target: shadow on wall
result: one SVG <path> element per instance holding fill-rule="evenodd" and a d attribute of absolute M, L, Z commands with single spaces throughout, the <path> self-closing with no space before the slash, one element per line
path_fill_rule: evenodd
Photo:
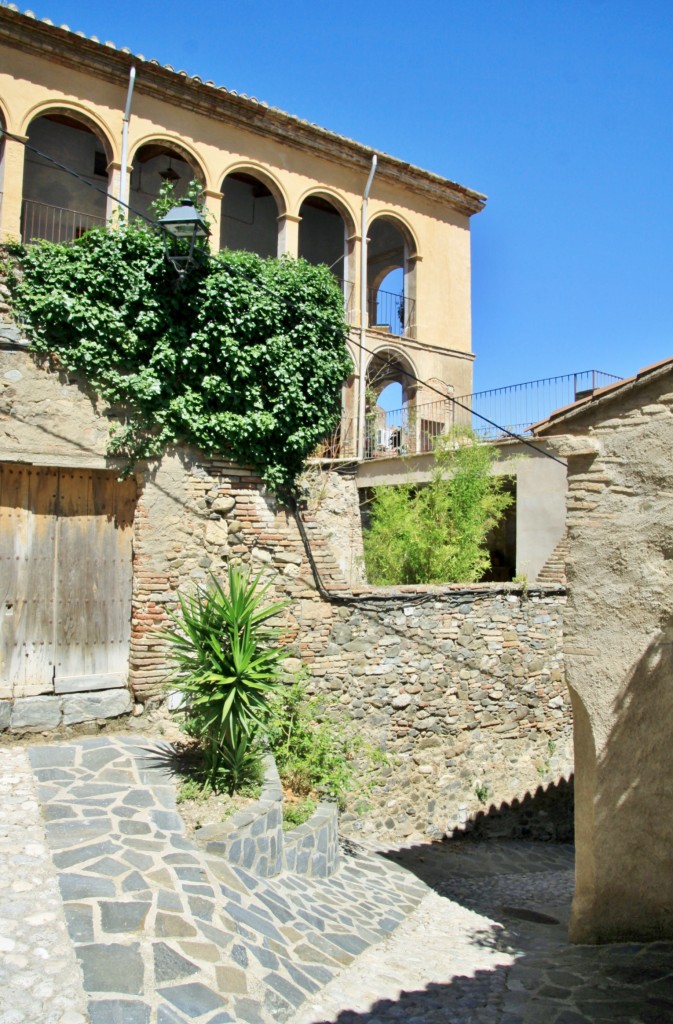
<path fill-rule="evenodd" d="M 488 810 L 478 812 L 462 826 L 453 830 L 450 836 L 457 839 L 468 837 L 481 840 L 500 839 L 532 840 L 546 842 L 574 842 L 574 777 L 571 773 L 568 779 L 562 778 L 545 786 L 539 785 L 533 794 L 527 792 L 523 798 L 501 803 L 499 807 L 492 803 Z"/>
<path fill-rule="evenodd" d="M 594 813 L 593 842 L 596 867 L 593 918 L 600 942 L 620 934 L 633 934 L 635 923 L 638 937 L 673 938 L 673 776 L 672 767 L 673 727 L 673 616 L 669 616 L 663 627 L 628 674 L 623 687 L 613 706 L 615 723 L 598 759 L 593 807 Z"/>

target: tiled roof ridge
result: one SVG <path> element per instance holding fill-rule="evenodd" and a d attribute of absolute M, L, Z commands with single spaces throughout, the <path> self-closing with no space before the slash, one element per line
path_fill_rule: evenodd
<path fill-rule="evenodd" d="M 371 156 L 375 154 L 396 166 L 418 174 L 441 185 L 448 186 L 459 191 L 471 200 L 476 207 L 475 212 L 483 206 L 487 197 L 454 181 L 364 144 L 356 140 L 320 126 L 313 122 L 290 113 L 244 93 L 216 84 L 211 80 L 203 80 L 199 75 L 191 75 L 183 70 L 176 70 L 171 64 L 164 64 L 155 58 L 147 58 L 142 54 L 134 54 L 129 47 L 119 47 L 111 41 L 102 42 L 96 35 L 88 36 L 83 31 L 74 31 L 66 24 L 56 25 L 50 18 L 40 18 L 31 10 L 21 11 L 17 4 L 0 1 L 0 13 L 7 11 L 41 25 L 61 31 L 85 41 L 127 56 L 137 62 L 152 66 L 182 78 L 198 86 L 204 87 L 264 109 L 281 118 L 309 128 L 313 131 L 334 141 L 356 147 Z"/>

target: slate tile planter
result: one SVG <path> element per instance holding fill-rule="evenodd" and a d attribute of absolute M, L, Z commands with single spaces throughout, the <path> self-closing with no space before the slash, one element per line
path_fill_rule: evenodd
<path fill-rule="evenodd" d="M 230 865 L 240 867 L 258 877 L 272 877 L 284 870 L 309 877 L 327 878 L 337 870 L 339 858 L 338 831 L 338 810 L 336 804 L 322 802 L 308 821 L 294 830 L 284 832 L 282 826 L 282 788 L 273 756 L 267 755 L 265 759 L 265 779 L 260 799 L 251 806 L 233 815 L 228 821 L 215 825 L 207 825 L 195 832 L 195 839 L 204 845 L 207 852 L 223 859 Z"/>

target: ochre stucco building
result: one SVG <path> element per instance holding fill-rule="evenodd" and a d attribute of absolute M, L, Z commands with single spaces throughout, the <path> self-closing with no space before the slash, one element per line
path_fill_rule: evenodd
<path fill-rule="evenodd" d="M 145 215 L 163 180 L 172 180 L 179 195 L 193 177 L 201 182 L 213 224 L 212 247 L 245 248 L 266 256 L 288 254 L 327 264 L 342 284 L 347 317 L 352 326 L 351 352 L 357 373 L 344 392 L 345 421 L 352 435 L 365 388 L 359 386 L 361 360 L 370 385 L 378 393 L 393 379 L 402 384 L 404 404 L 423 404 L 439 396 L 417 384 L 417 377 L 444 394 L 467 395 L 472 389 L 470 298 L 470 217 L 484 207 L 482 195 L 250 98 L 48 22 L 3 6 L 0 10 L 0 127 L 11 133 L 0 149 L 0 240 L 37 237 L 65 240 L 113 216 L 124 195 L 132 209 Z M 58 160 L 101 190 L 94 190 L 34 151 Z M 363 213 L 363 198 L 375 155 L 377 164 Z"/>

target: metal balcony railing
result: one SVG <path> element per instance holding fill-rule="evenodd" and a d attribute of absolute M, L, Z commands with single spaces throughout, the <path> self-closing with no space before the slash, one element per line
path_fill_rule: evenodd
<path fill-rule="evenodd" d="M 386 330 L 397 336 L 404 336 L 408 335 L 415 320 L 415 302 L 401 293 L 393 293 L 378 289 L 368 289 L 369 327 Z"/>
<path fill-rule="evenodd" d="M 457 401 L 472 413 L 472 428 L 478 435 L 487 439 L 503 436 L 502 426 L 515 434 L 525 434 L 533 424 L 546 418 L 553 411 L 569 404 L 599 388 L 618 381 L 623 378 L 602 371 L 589 370 L 537 380 L 456 397 Z M 497 427 L 487 423 L 482 417 L 492 421 Z"/>
<path fill-rule="evenodd" d="M 415 319 L 415 304 L 413 300 L 404 297 L 403 293 L 393 293 L 378 289 L 367 289 L 367 327 L 385 331 L 396 336 L 405 336 L 410 334 Z M 353 282 L 337 277 L 338 282 L 343 292 L 346 321 L 350 324 L 358 324 L 359 314 L 355 300 L 355 286 Z"/>
<path fill-rule="evenodd" d="M 371 459 L 395 455 L 412 455 L 432 451 L 439 437 L 449 432 L 456 422 L 455 404 L 446 398 L 434 402 L 417 405 L 410 403 L 400 409 L 385 411 L 378 406 L 366 414 L 364 445 L 364 459 Z"/>
<path fill-rule="evenodd" d="M 470 426 L 482 440 L 495 440 L 508 436 L 507 432 L 518 435 L 526 435 L 534 423 L 546 418 L 554 410 L 569 404 L 599 388 L 623 379 L 601 371 L 590 370 L 520 384 L 422 404 L 409 403 L 400 409 L 387 411 L 378 406 L 366 412 L 363 457 L 368 460 L 393 456 L 414 455 L 432 451 L 438 439 L 458 425 Z M 352 417 L 344 417 L 339 426 L 314 453 L 315 457 L 355 459 L 357 455 L 357 421 Z M 492 424 L 481 418 L 486 417 Z"/>
<path fill-rule="evenodd" d="M 32 200 L 24 199 L 22 203 L 21 236 L 25 244 L 39 239 L 57 243 L 70 242 L 79 237 L 91 228 L 105 226 L 106 219 L 77 211 L 42 203 Z"/>

